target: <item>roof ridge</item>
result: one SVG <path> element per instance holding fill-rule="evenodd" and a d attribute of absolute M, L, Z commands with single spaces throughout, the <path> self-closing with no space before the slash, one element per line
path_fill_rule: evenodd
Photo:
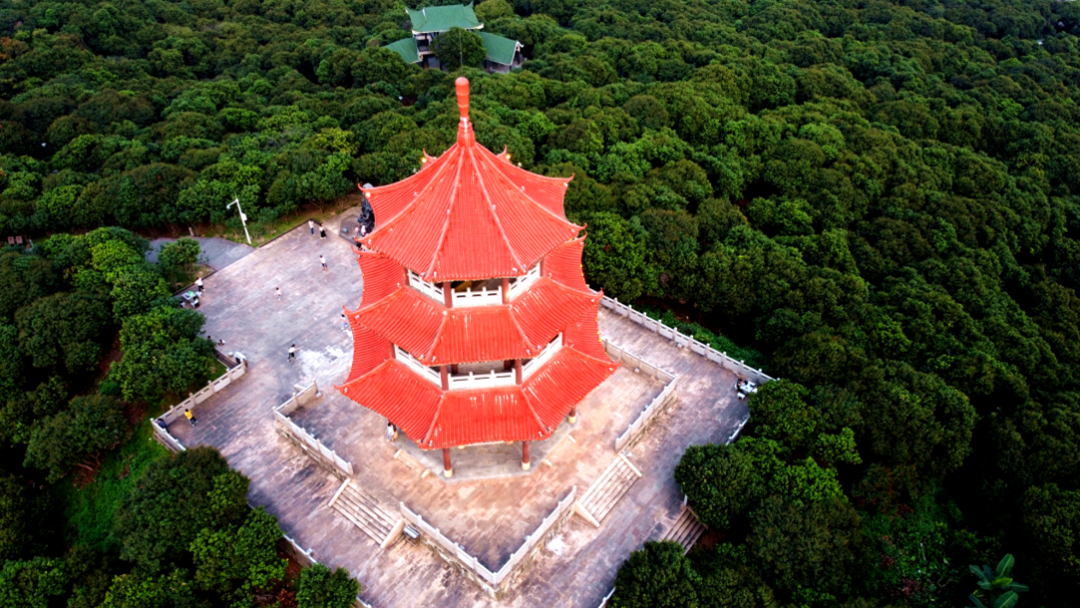
<path fill-rule="evenodd" d="M 538 202 L 522 190 L 521 194 L 523 198 L 544 213 L 561 222 L 578 229 L 580 232 L 585 227 L 576 225 L 567 218 L 565 216 L 561 217 L 557 214 Z M 509 176 L 502 172 L 498 164 L 490 159 L 484 158 L 494 169 L 505 177 L 513 186 L 513 181 Z M 498 158 L 492 153 L 488 152 L 494 158 Z M 506 161 L 508 165 L 510 161 Z"/>
<path fill-rule="evenodd" d="M 375 236 L 380 235 L 388 229 L 392 227 L 414 211 L 417 206 L 418 197 L 415 197 L 407 204 L 395 215 L 379 225 L 378 223 L 375 229 L 366 237 L 369 245 L 371 241 Z M 438 168 L 436 173 L 432 177 L 431 182 L 427 183 L 427 188 L 432 188 L 434 183 L 441 175 L 446 168 L 450 163 L 446 162 Z M 454 152 L 457 145 L 455 142 L 439 160 L 445 158 L 449 159 L 449 153 Z M 402 182 L 395 182 L 394 184 L 390 184 L 372 189 L 372 195 L 379 188 L 387 187 L 399 184 Z"/>
<path fill-rule="evenodd" d="M 510 314 L 511 320 L 521 336 L 526 347 L 526 353 L 531 354 L 533 346 L 528 336 L 520 324 L 513 308 L 512 304 L 506 304 Z M 538 346 L 538 351 L 542 348 Z"/>
<path fill-rule="evenodd" d="M 446 391 L 442 391 L 440 387 L 440 397 L 438 407 L 437 407 L 427 431 L 419 446 L 421 449 L 425 449 L 423 443 L 430 443 L 432 440 L 431 436 L 440 418 L 443 407 L 446 402 Z"/>
<path fill-rule="evenodd" d="M 557 281 L 553 277 L 547 276 L 541 276 L 539 280 L 547 280 L 552 284 L 563 290 L 579 296 L 589 297 L 591 299 L 597 297 L 598 292 L 588 291 L 590 292 L 581 291 Z"/>
<path fill-rule="evenodd" d="M 489 205 L 489 210 L 491 215 L 495 222 L 503 241 L 510 253 L 511 257 L 522 273 L 527 272 L 521 258 L 512 246 L 500 219 L 495 209 L 495 204 L 491 196 L 488 192 L 483 176 L 476 161 L 475 156 L 472 152 L 472 146 L 470 146 L 470 157 L 473 161 L 480 186 L 482 192 L 485 200 Z"/>
<path fill-rule="evenodd" d="M 362 306 L 355 311 L 354 314 L 360 314 L 368 312 L 382 306 L 389 306 L 392 300 L 399 299 L 399 295 L 405 292 L 408 288 L 404 286 L 400 287 L 383 298 L 367 306 Z"/>
<path fill-rule="evenodd" d="M 541 433 L 541 437 L 548 433 L 548 429 L 544 425 L 543 421 L 533 404 L 527 391 L 524 389 L 524 383 L 515 386 L 520 394 L 522 399 L 525 403 L 528 410 L 536 421 Z"/>
<path fill-rule="evenodd" d="M 449 228 L 450 218 L 456 205 L 463 163 L 459 162 L 447 211 L 446 216 L 443 221 L 443 225 L 438 242 L 431 260 L 427 269 L 422 276 L 426 281 L 434 278 L 431 274 L 435 266 L 436 261 L 440 260 L 447 233 Z M 416 206 L 415 199 L 414 202 L 410 207 Z"/>
<path fill-rule="evenodd" d="M 429 364 L 434 351 L 441 341 L 442 335 L 450 314 L 448 309 L 443 310 L 443 318 L 433 337 L 428 349 L 421 357 L 420 361 L 423 363 L 426 360 Z"/>

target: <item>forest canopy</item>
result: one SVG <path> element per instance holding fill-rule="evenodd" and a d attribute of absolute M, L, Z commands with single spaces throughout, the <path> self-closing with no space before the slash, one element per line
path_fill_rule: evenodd
<path fill-rule="evenodd" d="M 786 379 L 754 398 L 751 423 L 735 445 L 691 448 L 676 475 L 691 503 L 728 540 L 684 563 L 668 549 L 652 547 L 629 563 L 627 577 L 647 576 L 651 562 L 670 569 L 682 599 L 705 605 L 933 605 L 963 602 L 974 582 L 966 564 L 995 563 L 1005 553 L 1016 554 L 1016 576 L 1032 587 L 1021 602 L 1061 606 L 1079 590 L 1080 419 L 1080 7 L 1074 2 L 999 0 L 674 1 L 486 0 L 475 7 L 487 31 L 523 42 L 527 63 L 508 75 L 422 70 L 380 47 L 410 35 L 403 4 L 389 0 L 66 2 L 0 0 L 0 234 L 39 235 L 111 225 L 146 231 L 235 222 L 223 206 L 237 194 L 254 222 L 271 222 L 304 204 L 350 193 L 356 183 L 388 184 L 418 170 L 423 151 L 440 155 L 454 140 L 457 119 L 451 79 L 461 73 L 472 80 L 472 116 L 478 140 L 536 172 L 573 178 L 565 200 L 568 217 L 588 226 L 584 272 L 592 285 L 623 301 L 666 308 L 686 322 L 761 352 L 770 374 Z M 105 294 L 130 284 L 108 273 L 114 251 L 71 260 L 51 249 L 46 257 L 6 253 L 1 269 L 26 287 L 0 294 L 0 349 L 33 342 L 33 357 L 0 358 L 5 379 L 33 369 L 33 391 L 20 398 L 5 440 L 23 446 L 35 432 L 30 422 L 62 407 L 49 375 L 87 373 L 119 317 L 150 303 Z M 654 601 L 638 585 L 633 598 L 614 596 L 615 606 Z M 720 491 L 729 480 L 750 489 L 739 497 Z M 184 324 L 145 315 L 161 331 Z M 798 537 L 821 542 L 794 547 L 786 540 Z M 78 322 L 55 312 L 76 309 Z"/>

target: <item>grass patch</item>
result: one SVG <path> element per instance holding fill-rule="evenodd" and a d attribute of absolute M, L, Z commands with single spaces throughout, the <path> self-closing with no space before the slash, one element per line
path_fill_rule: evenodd
<path fill-rule="evenodd" d="M 135 429 L 130 439 L 118 449 L 110 452 L 92 482 L 81 488 L 76 488 L 70 483 L 58 484 L 58 494 L 63 504 L 66 523 L 65 535 L 69 544 L 77 541 L 102 551 L 108 550 L 111 542 L 110 534 L 120 502 L 129 493 L 144 470 L 155 460 L 168 456 L 169 452 L 153 439 L 151 416 L 146 416 Z"/>
<path fill-rule="evenodd" d="M 649 317 L 692 337 L 699 341 L 710 345 L 715 349 L 726 354 L 730 357 L 767 373 L 768 363 L 764 354 L 753 348 L 740 346 L 725 336 L 718 335 L 697 323 L 679 320 L 672 311 L 660 309 L 648 306 L 634 307 Z"/>

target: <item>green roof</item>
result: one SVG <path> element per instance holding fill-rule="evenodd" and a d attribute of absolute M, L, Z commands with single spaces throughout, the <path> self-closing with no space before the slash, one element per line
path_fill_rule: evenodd
<path fill-rule="evenodd" d="M 396 52 L 408 63 L 418 63 L 420 59 L 415 39 L 410 37 L 396 41 L 385 46 L 386 49 Z"/>
<path fill-rule="evenodd" d="M 518 43 L 517 41 L 496 35 L 483 32 L 478 32 L 487 53 L 487 59 L 493 62 L 506 65 L 512 65 Z"/>
<path fill-rule="evenodd" d="M 414 32 L 423 33 L 442 32 L 447 31 L 453 27 L 458 27 L 464 29 L 477 29 L 483 27 L 474 13 L 473 3 L 466 5 L 459 5 L 428 7 L 422 10 L 416 11 L 406 8 Z"/>

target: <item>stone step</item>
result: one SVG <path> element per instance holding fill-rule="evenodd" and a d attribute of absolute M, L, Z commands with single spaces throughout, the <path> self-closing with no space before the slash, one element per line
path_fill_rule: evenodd
<path fill-rule="evenodd" d="M 684 507 L 683 511 L 665 534 L 662 540 L 668 540 L 677 542 L 684 547 L 684 552 L 688 552 L 702 535 L 705 531 L 705 526 L 700 523 L 691 509 Z"/>
<path fill-rule="evenodd" d="M 621 453 L 602 474 L 597 478 L 578 502 L 578 508 L 585 511 L 589 520 L 597 526 L 625 494 L 641 474 Z"/>
<path fill-rule="evenodd" d="M 384 507 L 379 501 L 347 479 L 330 503 L 331 507 L 367 534 L 378 543 L 383 544 L 397 525 L 401 517 L 394 514 Z"/>

